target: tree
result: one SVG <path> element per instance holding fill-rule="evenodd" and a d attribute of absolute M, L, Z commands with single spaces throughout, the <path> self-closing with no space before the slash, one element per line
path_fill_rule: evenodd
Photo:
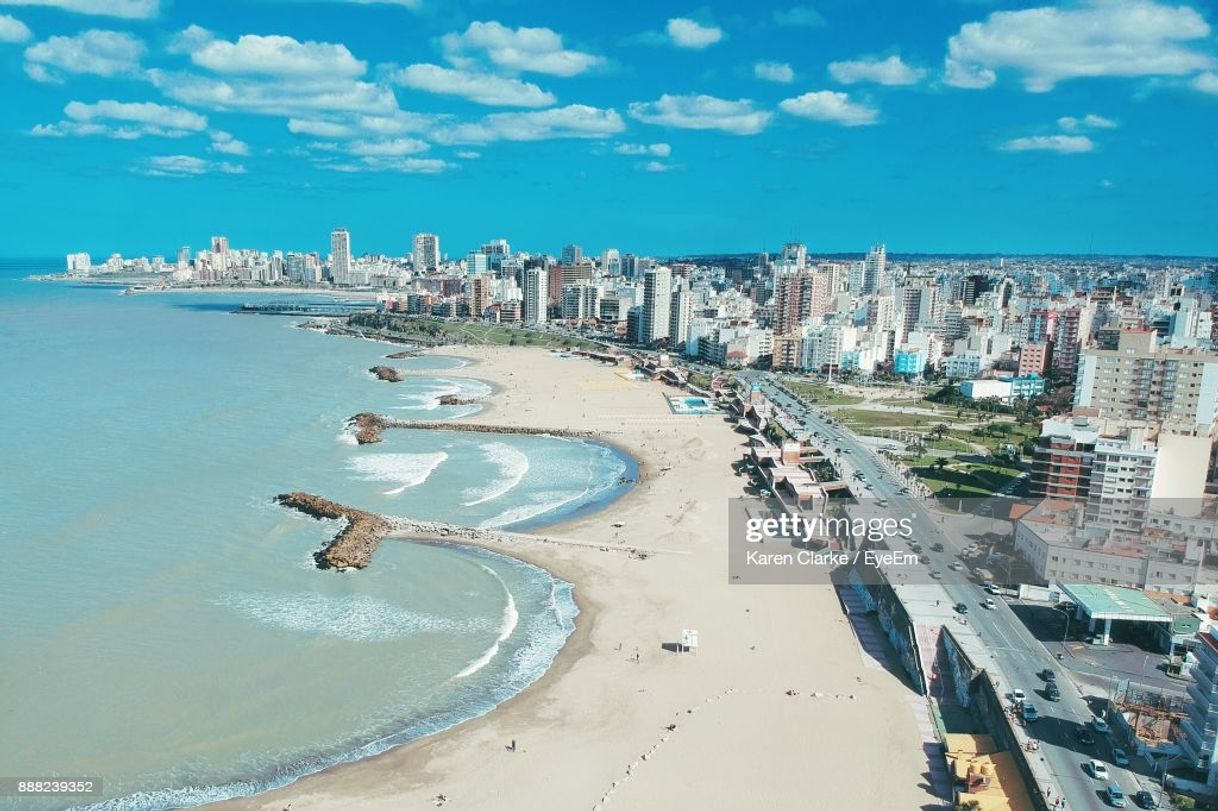
<path fill-rule="evenodd" d="M 944 457 L 940 457 L 935 461 L 934 465 L 940 473 L 946 468 L 948 464 L 948 460 Z"/>
<path fill-rule="evenodd" d="M 933 426 L 930 433 L 938 439 L 943 439 L 950 431 L 949 427 L 943 423 L 939 423 Z"/>

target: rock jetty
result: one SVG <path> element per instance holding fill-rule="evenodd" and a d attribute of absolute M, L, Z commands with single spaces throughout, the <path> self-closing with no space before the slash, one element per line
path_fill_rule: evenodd
<path fill-rule="evenodd" d="M 404 359 L 418 357 L 422 354 L 417 350 L 405 350 L 396 352 L 386 355 L 386 359 Z"/>
<path fill-rule="evenodd" d="M 355 429 L 357 444 L 371 444 L 382 441 L 381 433 L 386 429 L 397 428 L 511 435 L 543 435 L 573 438 L 587 438 L 597 436 L 594 432 L 584 430 L 526 427 L 440 421 L 415 421 L 399 420 L 368 412 L 364 412 L 351 417 L 347 422 L 347 427 Z"/>
<path fill-rule="evenodd" d="M 393 367 L 382 365 L 377 365 L 369 369 L 369 372 L 375 376 L 380 380 L 388 382 L 401 382 L 405 377 L 401 371 Z"/>
<path fill-rule="evenodd" d="M 315 553 L 314 559 L 319 569 L 339 568 L 365 569 L 384 536 L 395 527 L 387 520 L 377 514 L 353 508 L 307 493 L 298 491 L 275 496 L 276 503 L 318 519 L 342 519 L 346 521 L 346 525 L 327 546 Z"/>

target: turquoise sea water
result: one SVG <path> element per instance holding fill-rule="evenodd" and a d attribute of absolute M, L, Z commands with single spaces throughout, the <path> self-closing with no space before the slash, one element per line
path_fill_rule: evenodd
<path fill-rule="evenodd" d="M 171 294 L 120 296 L 118 290 L 22 281 L 28 273 L 56 271 L 59 263 L 0 263 L 0 558 L 0 776 L 84 776 L 103 779 L 102 808 L 170 808 L 256 791 L 337 762 L 372 753 L 487 711 L 540 676 L 572 629 L 576 611 L 570 586 L 520 561 L 469 548 L 386 541 L 367 571 L 340 573 L 314 569 L 311 556 L 337 529 L 272 505 L 274 494 L 299 489 L 382 513 L 489 526 L 531 526 L 597 507 L 622 493 L 621 477 L 634 478 L 633 462 L 604 445 L 556 438 L 394 430 L 378 445 L 357 447 L 341 425 L 359 410 L 430 419 L 461 417 L 475 407 L 436 405 L 441 394 L 484 395 L 490 390 L 479 381 L 444 375 L 462 362 L 441 356 L 391 362 L 426 373 L 401 384 L 380 383 L 367 373 L 392 347 L 298 330 L 289 319 L 229 313 L 255 294 Z M 75 801 L 0 798 L 0 808 L 63 808 Z"/>

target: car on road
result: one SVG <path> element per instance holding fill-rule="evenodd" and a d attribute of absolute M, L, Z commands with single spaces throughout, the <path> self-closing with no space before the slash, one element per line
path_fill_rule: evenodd
<path fill-rule="evenodd" d="M 1000 592 L 999 588 L 993 583 L 987 583 L 984 588 L 986 592 L 990 594 L 995 595 L 999 594 Z"/>
<path fill-rule="evenodd" d="M 955 610 L 960 614 L 968 614 L 968 607 L 966 603 L 962 602 L 958 602 L 955 607 Z"/>
<path fill-rule="evenodd" d="M 991 598 L 986 597 L 982 604 L 983 608 L 992 610 L 996 609 L 996 605 L 995 601 Z"/>
<path fill-rule="evenodd" d="M 1091 718 L 1092 725 L 1096 733 L 1107 735 L 1110 731 L 1110 727 L 1104 719 L 1096 717 Z"/>
<path fill-rule="evenodd" d="M 1045 695 L 1046 699 L 1052 702 L 1056 702 L 1061 700 L 1061 692 L 1056 683 L 1051 682 L 1046 686 Z"/>
<path fill-rule="evenodd" d="M 962 564 L 957 561 L 955 561 L 949 564 L 949 569 L 955 571 L 959 571 L 963 568 Z"/>
<path fill-rule="evenodd" d="M 1039 720 L 1039 715 L 1034 705 L 1028 703 L 1024 703 L 1022 713 L 1024 721 L 1030 723 Z"/>
<path fill-rule="evenodd" d="M 1013 701 L 1017 703 L 1022 703 L 1026 698 L 1025 692 L 1020 688 L 1014 688 L 1010 694 Z"/>
<path fill-rule="evenodd" d="M 1130 765 L 1129 759 L 1125 751 L 1121 748 L 1113 748 L 1112 753 L 1112 759 L 1115 764 L 1119 766 L 1126 767 Z"/>
<path fill-rule="evenodd" d="M 1121 808 L 1126 807 L 1125 795 L 1119 786 L 1115 784 L 1108 784 L 1105 794 L 1106 799 L 1112 807 Z"/>
<path fill-rule="evenodd" d="M 1056 675 L 1054 671 L 1050 668 L 1046 668 L 1039 674 L 1045 682 L 1052 682 L 1056 681 Z"/>
<path fill-rule="evenodd" d="M 931 578 L 936 579 L 942 579 L 942 574 L 940 570 L 932 570 L 930 573 Z"/>
<path fill-rule="evenodd" d="M 937 542 L 931 545 L 931 550 L 935 552 L 944 552 L 944 544 Z"/>
<path fill-rule="evenodd" d="M 1090 759 L 1087 764 L 1087 769 L 1093 778 L 1100 780 L 1108 780 L 1110 776 L 1107 767 L 1103 762 L 1096 759 Z"/>
<path fill-rule="evenodd" d="M 1158 804 L 1151 792 L 1144 789 L 1138 791 L 1133 797 L 1133 801 L 1139 808 L 1146 809 L 1154 809 L 1158 808 Z"/>
<path fill-rule="evenodd" d="M 1096 740 L 1089 730 L 1085 727 L 1080 727 L 1075 730 L 1076 737 L 1080 744 L 1089 746 L 1095 744 Z"/>

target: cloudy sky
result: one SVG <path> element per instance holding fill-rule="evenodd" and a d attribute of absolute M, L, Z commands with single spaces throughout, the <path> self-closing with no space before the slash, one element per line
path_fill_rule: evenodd
<path fill-rule="evenodd" d="M 1218 254 L 1214 182 L 1218 173 L 1218 46 L 1213 7 L 1146 0 L 1080 0 L 1048 5 L 979 0 L 818 0 L 809 4 L 447 0 L 0 0 L 0 217 L 0 256 L 58 255 L 67 251 L 165 253 L 224 232 L 234 246 L 325 251 L 331 227 L 349 227 L 355 252 L 404 253 L 414 231 L 435 231 L 453 256 L 499 236 L 523 249 L 556 253 L 565 242 L 655 254 L 756 250 L 798 238 L 815 251 L 860 251 L 880 240 L 892 251 L 1075 252 Z"/>

